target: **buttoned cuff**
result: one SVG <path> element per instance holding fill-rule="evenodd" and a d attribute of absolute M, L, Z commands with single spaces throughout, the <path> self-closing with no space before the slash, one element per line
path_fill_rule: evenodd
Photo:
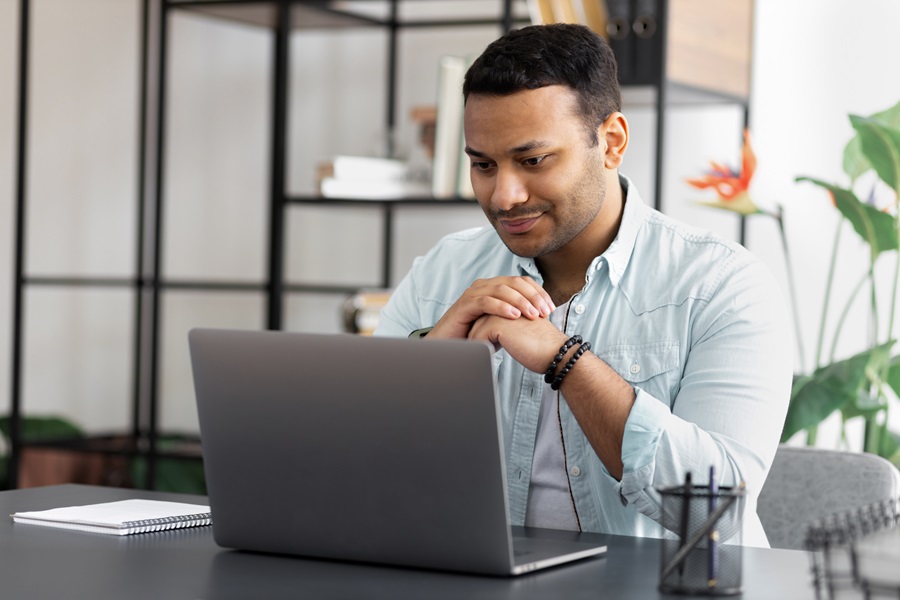
<path fill-rule="evenodd" d="M 635 388 L 636 398 L 627 421 L 623 438 L 622 456 L 623 466 L 623 476 L 617 487 L 617 491 L 623 506 L 633 502 L 641 512 L 650 516 L 659 509 L 649 505 L 652 501 L 644 492 L 653 482 L 655 470 L 655 460 L 657 449 L 663 433 L 666 421 L 673 417 L 669 407 L 639 388 Z"/>

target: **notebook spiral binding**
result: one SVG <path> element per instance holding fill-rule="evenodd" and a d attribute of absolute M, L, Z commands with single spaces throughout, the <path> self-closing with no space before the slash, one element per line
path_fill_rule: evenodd
<path fill-rule="evenodd" d="M 126 521 L 122 523 L 123 528 L 129 529 L 133 533 L 139 533 L 159 531 L 181 528 L 200 526 L 211 524 L 211 513 L 207 512 L 184 516 L 176 516 L 130 521 Z"/>
<path fill-rule="evenodd" d="M 830 515 L 812 522 L 807 529 L 805 545 L 811 556 L 811 565 L 817 599 L 855 598 L 872 598 L 883 592 L 893 598 L 900 597 L 900 587 L 885 587 L 862 580 L 858 577 L 854 543 L 878 531 L 900 527 L 900 498 L 890 498 L 851 510 Z M 858 590 L 858 597 L 852 594 Z"/>

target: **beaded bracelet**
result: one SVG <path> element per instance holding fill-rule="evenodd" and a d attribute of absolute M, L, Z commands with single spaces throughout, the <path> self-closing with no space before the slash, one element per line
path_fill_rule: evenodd
<path fill-rule="evenodd" d="M 576 344 L 582 343 L 582 337 L 579 335 L 575 335 L 565 342 L 565 343 L 560 349 L 558 353 L 554 358 L 547 370 L 544 379 L 546 383 L 551 383 L 554 379 L 557 367 L 564 357 L 567 352 Z"/>
<path fill-rule="evenodd" d="M 558 390 L 564 377 L 569 373 L 577 360 L 591 347 L 590 342 L 585 342 L 580 345 L 574 354 L 555 378 L 551 384 L 551 390 Z"/>

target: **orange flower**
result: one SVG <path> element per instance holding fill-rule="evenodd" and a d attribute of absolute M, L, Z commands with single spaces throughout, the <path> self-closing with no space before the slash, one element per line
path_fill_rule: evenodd
<path fill-rule="evenodd" d="M 736 172 L 731 167 L 715 161 L 710 161 L 711 168 L 705 176 L 698 178 L 687 179 L 686 183 L 698 189 L 714 189 L 719 197 L 719 201 L 707 205 L 734 211 L 743 214 L 750 214 L 761 212 L 749 197 L 748 190 L 757 165 L 757 160 L 752 148 L 749 130 L 744 130 L 744 137 L 745 142 L 742 149 L 742 162 L 740 171 Z"/>

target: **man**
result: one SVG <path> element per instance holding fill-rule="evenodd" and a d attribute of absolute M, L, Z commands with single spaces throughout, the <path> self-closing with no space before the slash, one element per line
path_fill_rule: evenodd
<path fill-rule="evenodd" d="M 658 487 L 681 485 L 689 472 L 695 484 L 705 484 L 711 466 L 722 486 L 745 482 L 748 490 L 743 544 L 768 545 L 754 507 L 778 444 L 789 397 L 792 369 L 786 314 L 776 285 L 762 264 L 743 248 L 672 220 L 646 206 L 629 180 L 617 174 L 629 141 L 628 123 L 622 114 L 613 53 L 603 39 L 580 25 L 527 26 L 492 42 L 467 72 L 464 85 L 466 145 L 476 197 L 492 226 L 448 236 L 415 264 L 382 312 L 377 334 L 484 340 L 501 349 L 494 355 L 502 407 L 511 519 L 516 524 L 641 536 L 662 536 Z"/>

